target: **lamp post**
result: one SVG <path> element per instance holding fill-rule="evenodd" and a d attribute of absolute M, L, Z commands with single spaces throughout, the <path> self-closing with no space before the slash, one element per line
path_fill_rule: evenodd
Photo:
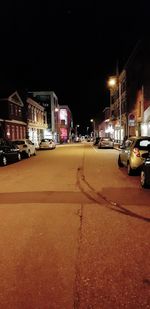
<path fill-rule="evenodd" d="M 77 140 L 78 134 L 78 129 L 76 129 L 80 127 L 80 125 L 78 123 L 75 128 L 75 135 Z"/>
<path fill-rule="evenodd" d="M 121 144 L 121 129 L 122 115 L 121 104 L 122 106 L 121 91 L 121 83 L 119 79 L 119 78 L 118 74 L 117 76 L 113 76 L 108 79 L 108 85 L 110 92 L 110 111 L 111 109 L 111 96 L 113 89 L 117 88 L 118 90 L 118 91 L 119 99 L 118 97 L 119 103 L 119 140 Z"/>
<path fill-rule="evenodd" d="M 90 122 L 93 123 L 93 136 L 95 139 L 95 120 L 94 119 L 90 119 Z"/>

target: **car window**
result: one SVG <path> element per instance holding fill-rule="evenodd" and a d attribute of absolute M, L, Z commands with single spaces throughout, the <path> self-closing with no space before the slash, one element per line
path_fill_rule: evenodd
<path fill-rule="evenodd" d="M 49 142 L 49 140 L 47 139 L 42 139 L 41 142 Z"/>
<path fill-rule="evenodd" d="M 148 150 L 148 149 L 150 146 L 149 147 L 150 143 L 150 139 L 143 139 L 145 140 L 141 140 L 137 141 L 136 146 L 137 148 L 138 146 L 139 150 Z"/>

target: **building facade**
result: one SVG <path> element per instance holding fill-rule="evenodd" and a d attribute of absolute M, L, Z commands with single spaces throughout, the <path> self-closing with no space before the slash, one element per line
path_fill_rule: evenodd
<path fill-rule="evenodd" d="M 10 94 L 2 94 L 1 92 L 0 107 L 0 138 L 3 138 L 11 140 L 20 139 L 26 138 L 27 134 L 27 126 L 25 113 L 24 104 L 18 92 L 16 91 Z"/>
<path fill-rule="evenodd" d="M 51 138 L 55 140 L 56 143 L 58 140 L 57 128 L 58 124 L 58 119 L 57 110 L 59 110 L 58 99 L 56 95 L 53 91 L 34 91 L 32 92 L 28 92 L 28 96 L 34 100 L 42 106 L 43 106 L 47 114 L 47 128 L 44 132 L 44 137 L 47 138 Z"/>
<path fill-rule="evenodd" d="M 71 133 L 73 126 L 72 114 L 68 106 L 66 105 L 60 105 L 59 108 L 59 122 L 58 127 L 60 138 L 60 142 L 68 142 L 68 140 L 71 140 Z"/>
<path fill-rule="evenodd" d="M 117 83 L 114 88 L 111 89 L 110 94 L 111 98 L 110 103 L 110 120 L 109 124 L 111 127 L 113 133 L 113 137 L 116 142 L 122 142 L 125 137 L 145 135 L 149 135 L 150 121 L 150 108 L 149 110 L 150 102 L 150 42 L 140 42 L 133 51 L 122 71 L 117 78 Z"/>
<path fill-rule="evenodd" d="M 44 138 L 45 132 L 48 126 L 47 125 L 47 115 L 45 110 L 44 107 L 39 104 L 34 100 L 30 98 L 28 98 L 26 102 L 27 112 L 27 130 L 29 139 L 38 147 L 41 140 Z"/>

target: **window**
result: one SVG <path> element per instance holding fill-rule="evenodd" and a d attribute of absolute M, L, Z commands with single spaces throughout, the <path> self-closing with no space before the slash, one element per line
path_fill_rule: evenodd
<path fill-rule="evenodd" d="M 20 139 L 23 138 L 22 133 L 22 126 L 20 126 Z"/>
<path fill-rule="evenodd" d="M 141 140 L 136 143 L 136 145 L 139 149 L 140 150 L 147 150 L 148 149 L 148 145 L 150 145 L 150 139 L 143 139 L 145 140 Z"/>
<path fill-rule="evenodd" d="M 21 107 L 18 108 L 18 113 L 21 118 L 22 112 Z"/>
<path fill-rule="evenodd" d="M 19 139 L 19 128 L 20 127 L 16 126 L 16 138 Z"/>
<path fill-rule="evenodd" d="M 14 107 L 12 103 L 10 103 L 10 114 L 13 115 L 14 113 Z"/>
<path fill-rule="evenodd" d="M 15 106 L 15 116 L 18 116 L 18 106 Z"/>

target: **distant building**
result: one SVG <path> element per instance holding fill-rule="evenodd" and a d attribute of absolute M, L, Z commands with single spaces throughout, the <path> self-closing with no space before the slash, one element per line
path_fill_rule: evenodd
<path fill-rule="evenodd" d="M 44 131 L 44 137 L 47 138 L 53 138 L 56 142 L 58 138 L 57 130 L 58 122 L 58 114 L 57 116 L 58 111 L 56 110 L 59 110 L 58 99 L 56 95 L 53 91 L 31 91 L 33 92 L 28 92 L 28 97 L 32 98 L 34 100 L 42 106 L 43 106 L 47 114 L 47 130 Z"/>
<path fill-rule="evenodd" d="M 44 133 L 48 126 L 47 125 L 47 115 L 45 111 L 44 107 L 39 104 L 34 100 L 30 98 L 28 98 L 26 102 L 27 108 L 27 130 L 29 139 L 38 147 L 41 140 L 42 139 L 44 138 Z"/>
<path fill-rule="evenodd" d="M 73 127 L 73 123 L 72 116 L 71 112 L 68 106 L 66 105 L 60 105 L 59 108 L 59 125 L 60 137 L 60 141 L 62 142 L 66 142 L 71 139 L 71 131 Z"/>

